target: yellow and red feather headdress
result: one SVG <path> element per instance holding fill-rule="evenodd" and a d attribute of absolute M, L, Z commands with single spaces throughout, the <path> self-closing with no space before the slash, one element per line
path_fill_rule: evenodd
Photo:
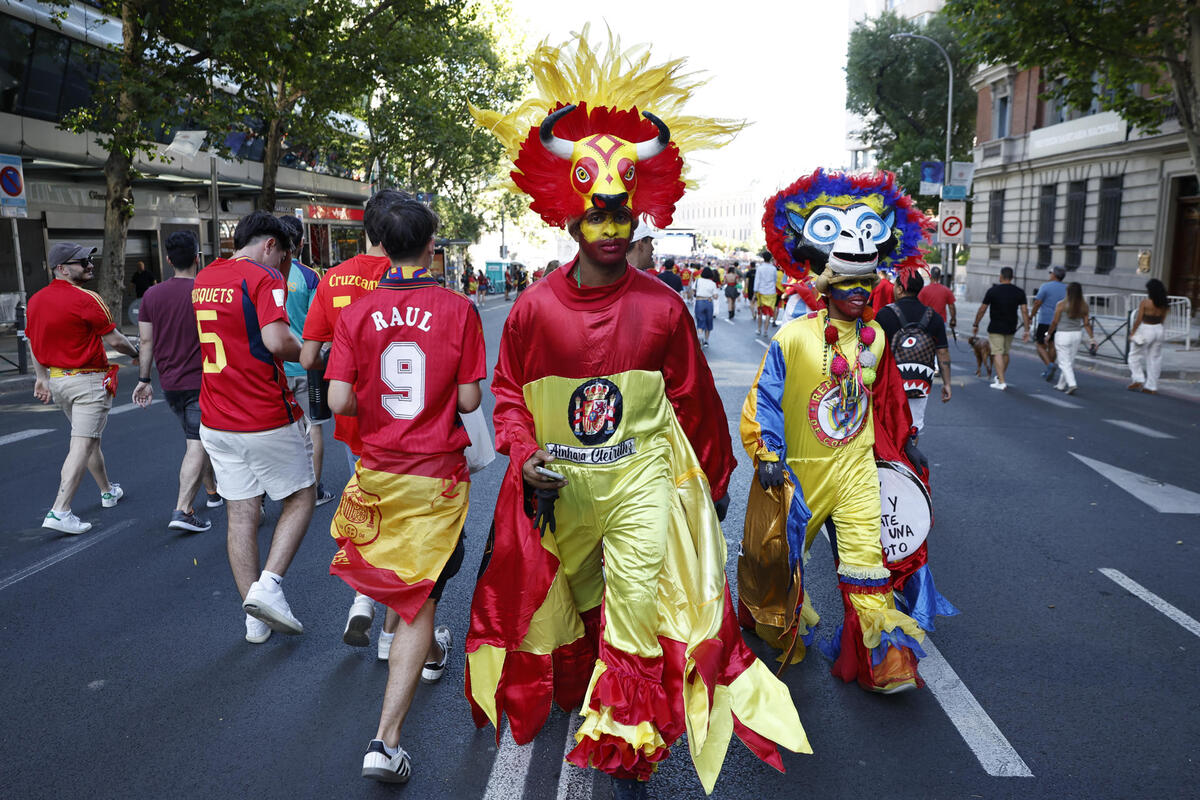
<path fill-rule="evenodd" d="M 501 142 L 512 162 L 511 177 L 515 188 L 531 196 L 531 206 L 548 224 L 561 227 L 587 210 L 586 197 L 572 184 L 572 171 L 578 164 L 548 149 L 539 130 L 549 115 L 568 105 L 577 107 L 553 123 L 553 135 L 570 144 L 597 137 L 601 148 L 613 137 L 626 143 L 646 142 L 662 135 L 662 128 L 642 113 L 649 112 L 669 129 L 670 143 L 653 156 L 636 160 L 636 190 L 630 190 L 630 205 L 635 218 L 649 217 L 657 227 L 667 227 L 687 184 L 683 156 L 690 151 L 723 146 L 744 126 L 742 122 L 701 118 L 684 114 L 683 107 L 703 81 L 684 71 L 684 58 L 652 66 L 648 47 L 621 50 L 620 42 L 610 34 L 607 49 L 591 47 L 587 26 L 561 47 L 544 42 L 531 55 L 532 93 L 510 114 L 471 107 L 473 118 Z"/>

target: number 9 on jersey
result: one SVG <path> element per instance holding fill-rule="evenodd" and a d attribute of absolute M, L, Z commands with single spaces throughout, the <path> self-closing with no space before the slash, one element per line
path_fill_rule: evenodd
<path fill-rule="evenodd" d="M 423 352 L 415 342 L 392 342 L 383 352 L 381 358 L 381 380 L 394 394 L 381 394 L 381 402 L 384 409 L 396 419 L 413 419 L 424 409 L 426 359 Z"/>

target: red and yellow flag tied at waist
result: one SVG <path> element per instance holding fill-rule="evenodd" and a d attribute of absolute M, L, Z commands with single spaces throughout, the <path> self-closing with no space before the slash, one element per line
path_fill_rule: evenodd
<path fill-rule="evenodd" d="M 331 534 L 340 546 L 331 564 L 330 573 L 340 578 L 357 591 L 387 605 L 410 624 L 428 597 L 457 544 L 468 510 L 469 483 L 455 480 L 368 470 L 360 463 L 345 490 L 331 524 Z"/>

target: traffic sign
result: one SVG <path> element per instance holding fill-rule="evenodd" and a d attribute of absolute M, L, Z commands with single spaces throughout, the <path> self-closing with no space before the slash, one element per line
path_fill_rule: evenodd
<path fill-rule="evenodd" d="M 956 244 L 965 242 L 965 202 L 942 202 L 939 206 L 939 244 Z"/>
<path fill-rule="evenodd" d="M 0 216 L 7 217 L 19 217 L 23 218 L 27 216 L 27 205 L 21 157 L 17 156 L 0 154 Z"/>

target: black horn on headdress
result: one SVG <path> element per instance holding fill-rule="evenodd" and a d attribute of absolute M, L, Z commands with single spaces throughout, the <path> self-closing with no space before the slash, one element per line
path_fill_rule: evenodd
<path fill-rule="evenodd" d="M 574 149 L 574 143 L 553 134 L 553 128 L 560 119 L 574 110 L 577 105 L 567 105 L 548 115 L 539 128 L 539 138 L 544 147 L 553 154 L 565 160 L 571 160 Z"/>
<path fill-rule="evenodd" d="M 670 142 L 670 131 L 667 125 L 655 115 L 649 112 L 643 112 L 642 116 L 651 122 L 657 127 L 659 132 L 656 138 L 637 143 L 637 156 L 639 161 L 650 158 L 657 155 L 667 148 Z"/>

